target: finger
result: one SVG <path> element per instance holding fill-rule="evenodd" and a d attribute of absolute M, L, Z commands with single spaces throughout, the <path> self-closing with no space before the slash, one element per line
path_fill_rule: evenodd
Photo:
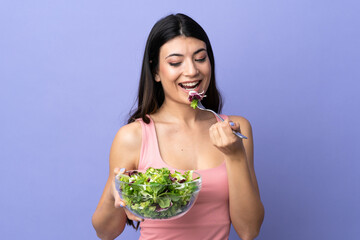
<path fill-rule="evenodd" d="M 221 125 L 221 127 L 219 129 L 219 133 L 222 139 L 222 143 L 225 145 L 223 146 L 234 143 L 233 142 L 237 140 L 237 137 L 233 134 L 233 130 L 230 124 L 226 119 Z M 237 127 L 236 123 L 234 123 L 235 126 L 233 127 Z"/>
<path fill-rule="evenodd" d="M 235 131 L 240 132 L 240 124 L 239 123 L 230 121 L 229 123 L 231 127 L 231 129 Z"/>
<path fill-rule="evenodd" d="M 114 204 L 115 208 L 125 207 L 126 206 L 126 202 L 122 199 L 121 198 L 119 193 L 117 189 L 115 189 L 115 185 L 113 185 L 114 191 Z"/>
<path fill-rule="evenodd" d="M 235 131 L 240 131 L 240 127 L 239 123 L 231 121 L 232 120 L 227 119 L 226 118 L 224 122 L 228 122 L 230 126 L 231 129 Z"/>
<path fill-rule="evenodd" d="M 128 219 L 141 222 L 145 220 L 141 218 L 136 216 L 137 215 L 132 214 L 128 209 L 124 208 L 126 214 L 128 218 Z"/>
<path fill-rule="evenodd" d="M 116 175 L 120 173 L 124 173 L 125 172 L 125 168 L 120 168 L 122 169 L 118 168 L 114 168 L 114 174 Z"/>
<path fill-rule="evenodd" d="M 217 126 L 219 125 L 217 124 L 215 124 L 210 127 L 209 132 L 211 138 L 214 145 L 220 145 L 221 141 L 221 139 L 219 131 Z"/>
<path fill-rule="evenodd" d="M 225 146 L 228 142 L 228 139 L 231 133 L 232 136 L 232 133 L 231 128 L 228 123 L 225 122 L 224 121 L 218 129 L 219 135 L 222 140 L 222 142 Z"/>
<path fill-rule="evenodd" d="M 139 221 L 144 221 L 144 219 L 140 218 L 133 214 L 126 208 L 125 207 L 126 205 L 124 201 L 119 198 L 119 199 L 115 201 L 115 207 L 118 208 L 123 208 L 123 209 L 125 212 L 127 216 L 130 220 Z"/>
<path fill-rule="evenodd" d="M 125 200 L 124 202 L 120 197 L 116 197 L 114 204 L 115 208 L 122 208 L 126 206 Z"/>
<path fill-rule="evenodd" d="M 123 207 L 126 206 L 126 202 L 121 199 L 119 194 L 118 189 L 116 189 L 115 183 L 113 180 L 111 190 L 112 188 L 112 194 L 114 198 L 114 207 L 117 208 Z M 117 178 L 117 174 L 118 175 L 125 172 L 125 168 L 120 168 L 122 169 L 116 168 L 114 168 L 114 178 Z"/>
<path fill-rule="evenodd" d="M 225 119 L 224 122 L 222 122 L 220 126 L 222 127 L 220 128 L 219 129 L 219 133 L 221 133 L 221 131 L 225 131 L 223 132 L 231 134 L 230 133 L 232 132 L 232 128 L 230 123 L 228 119 Z"/>

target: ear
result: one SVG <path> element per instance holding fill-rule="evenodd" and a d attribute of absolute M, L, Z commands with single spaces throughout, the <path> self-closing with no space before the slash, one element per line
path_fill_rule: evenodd
<path fill-rule="evenodd" d="M 161 80 L 159 75 L 157 74 L 155 74 L 155 80 L 156 82 L 160 82 Z"/>

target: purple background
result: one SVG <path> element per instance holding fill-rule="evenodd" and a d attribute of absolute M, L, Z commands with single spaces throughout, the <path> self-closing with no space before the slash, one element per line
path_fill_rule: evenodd
<path fill-rule="evenodd" d="M 92 0 L 66 1 L 8 1 L 0 2 L 0 143 L 1 175 L 0 226 L 2 239 L 97 239 L 91 224 L 91 219 L 108 175 L 108 156 L 111 143 L 116 132 L 123 124 L 134 101 L 146 38 L 155 21 L 170 13 L 183 12 L 191 16 L 205 28 L 214 47 L 219 85 L 225 100 L 224 114 L 244 115 L 253 124 L 255 147 L 255 165 L 266 215 L 259 239 L 359 239 L 360 227 L 359 161 L 360 157 L 359 136 L 360 22 L 358 1 L 292 0 L 258 1 L 131 1 L 96 1 Z M 119 239 L 137 239 L 138 233 L 128 228 Z M 232 230 L 230 239 L 239 239 Z"/>

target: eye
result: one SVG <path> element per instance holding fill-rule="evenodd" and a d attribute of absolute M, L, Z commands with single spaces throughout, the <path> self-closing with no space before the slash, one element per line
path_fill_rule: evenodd
<path fill-rule="evenodd" d="M 205 57 L 197 59 L 194 60 L 197 62 L 204 62 L 205 61 L 207 57 L 205 55 Z"/>
<path fill-rule="evenodd" d="M 170 66 L 174 66 L 175 67 L 180 65 L 182 63 L 180 62 L 170 62 L 169 64 Z"/>

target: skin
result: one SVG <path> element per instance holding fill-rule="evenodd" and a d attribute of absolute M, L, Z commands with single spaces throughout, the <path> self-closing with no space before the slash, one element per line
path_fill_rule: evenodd
<path fill-rule="evenodd" d="M 204 169 L 217 167 L 226 160 L 229 186 L 229 197 L 230 217 L 235 230 L 243 240 L 253 239 L 258 235 L 264 216 L 264 209 L 261 201 L 254 168 L 252 129 L 248 120 L 239 116 L 229 116 L 229 120 L 219 123 L 211 113 L 190 108 L 188 98 L 188 90 L 183 89 L 180 85 L 185 83 L 201 81 L 195 90 L 200 92 L 208 88 L 211 76 L 211 66 L 207 55 L 205 43 L 195 38 L 179 36 L 169 41 L 161 47 L 159 57 L 159 65 L 155 80 L 162 83 L 165 95 L 164 103 L 157 112 L 150 115 L 155 124 L 159 145 L 159 150 L 163 160 L 169 165 L 178 169 Z M 114 186 L 114 176 L 119 172 L 119 168 L 132 169 L 137 169 L 139 160 L 142 134 L 139 122 L 134 122 L 121 128 L 115 136 L 110 152 L 110 174 L 103 193 L 93 217 L 93 224 L 99 237 L 103 239 L 113 239 L 123 231 L 126 221 L 126 214 L 129 219 L 137 221 L 142 221 L 122 207 L 126 205 L 120 198 Z M 247 136 L 248 140 L 243 140 L 233 135 L 232 130 L 236 130 Z M 229 121 L 234 122 L 234 126 L 230 126 Z"/>

